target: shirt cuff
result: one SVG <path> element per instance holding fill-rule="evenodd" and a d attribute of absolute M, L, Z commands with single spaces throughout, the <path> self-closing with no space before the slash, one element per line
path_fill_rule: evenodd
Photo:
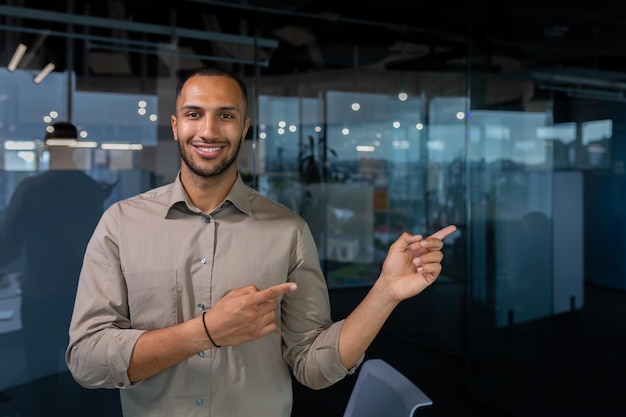
<path fill-rule="evenodd" d="M 128 389 L 137 385 L 142 381 L 131 382 L 128 376 L 128 369 L 133 350 L 139 337 L 147 331 L 144 330 L 127 329 L 118 333 L 115 338 L 115 343 L 111 343 L 107 352 L 108 362 L 111 375 L 114 381 L 115 387 L 119 389 Z"/>

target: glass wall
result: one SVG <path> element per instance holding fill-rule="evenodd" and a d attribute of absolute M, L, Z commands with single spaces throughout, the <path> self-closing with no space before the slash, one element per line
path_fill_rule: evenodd
<path fill-rule="evenodd" d="M 613 401 L 612 386 L 623 386 L 611 366 L 623 367 L 623 360 L 597 360 L 587 353 L 596 345 L 600 356 L 614 357 L 614 348 L 592 342 L 596 338 L 618 341 L 623 346 L 624 332 L 606 322 L 605 309 L 617 309 L 623 287 L 613 275 L 596 270 L 594 265 L 607 264 L 592 248 L 602 234 L 623 235 L 623 229 L 610 226 L 616 218 L 611 212 L 622 204 L 607 200 L 609 194 L 622 194 L 614 182 L 623 177 L 620 167 L 623 157 L 618 129 L 623 101 L 610 99 L 610 93 L 603 87 L 613 75 L 608 71 L 583 71 L 579 68 L 542 66 L 535 61 L 537 52 L 530 46 L 517 62 L 477 55 L 471 56 L 468 67 L 470 115 L 467 119 L 467 152 L 466 156 L 468 220 L 468 293 L 467 394 L 472 400 L 515 415 L 582 415 L 586 413 L 607 413 Z M 560 53 L 548 39 L 543 46 L 559 60 Z M 532 23 L 518 20 L 519 26 L 530 30 Z M 588 388 L 597 380 L 601 387 Z M 607 194 L 600 196 L 598 186 Z"/>
<path fill-rule="evenodd" d="M 312 229 L 331 293 L 366 289 L 375 281 L 390 243 L 403 231 L 429 234 L 450 223 L 460 229 L 446 240 L 443 275 L 414 302 L 403 304 L 394 319 L 393 336 L 411 345 L 417 356 L 410 366 L 426 380 L 438 378 L 438 368 L 416 353 L 426 349 L 464 367 L 460 384 L 467 399 L 503 415 L 536 416 L 538 409 L 561 416 L 562 404 L 581 397 L 568 415 L 595 414 L 622 383 L 624 334 L 589 315 L 600 307 L 600 316 L 619 313 L 610 302 L 626 289 L 624 256 L 624 188 L 623 100 L 610 96 L 605 84 L 619 91 L 614 73 L 527 70 L 521 62 L 479 52 L 481 19 L 463 13 L 459 38 L 445 39 L 450 49 L 457 40 L 467 47 L 444 65 L 434 65 L 451 51 L 429 45 L 433 33 L 416 25 L 381 25 L 345 10 L 340 22 L 311 13 L 250 6 L 198 0 L 157 7 L 158 21 L 124 8 L 123 2 L 110 2 L 106 11 L 97 2 L 48 4 L 26 1 L 1 6 L 0 124 L 0 415 L 41 415 L 40 399 L 45 398 L 47 415 L 119 415 L 116 390 L 87 391 L 77 386 L 67 372 L 63 357 L 68 318 L 84 246 L 99 214 L 111 203 L 173 180 L 181 162 L 169 127 L 177 78 L 181 72 L 207 62 L 226 66 L 240 73 L 250 87 L 254 123 L 239 157 L 238 167 L 247 184 L 304 216 Z M 341 38 L 320 46 L 296 27 L 303 22 L 318 31 L 341 23 L 342 31 L 360 34 L 369 47 Z M 80 136 L 69 146 L 52 147 L 44 142 L 48 126 L 58 121 L 72 121 Z M 393 59 L 381 53 L 376 40 L 396 32 L 426 32 L 425 42 L 387 45 Z M 27 179 L 70 172 L 63 189 L 41 187 L 32 195 L 21 188 Z M 584 386 L 600 378 L 604 394 L 583 399 Z M 48 61 L 60 56 L 56 69 L 37 83 L 33 82 Z M 263 20 L 282 23 L 284 30 L 260 34 Z M 10 62 L 21 44 L 28 46 L 20 64 L 12 69 Z M 297 49 L 299 58 L 285 71 L 285 50 Z M 447 416 L 446 399 L 429 412 Z M 202 30 L 193 25 L 193 13 L 202 16 Z M 586 351 L 590 338 L 599 338 L 595 351 Z M 334 62 L 324 48 L 334 49 Z M 419 60 L 434 55 L 436 63 Z M 591 354 L 601 362 L 591 367 Z M 74 236 L 66 232 L 77 229 L 84 233 Z"/>

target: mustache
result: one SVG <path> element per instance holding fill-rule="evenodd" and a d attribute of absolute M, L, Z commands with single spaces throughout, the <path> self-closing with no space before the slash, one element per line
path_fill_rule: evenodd
<path fill-rule="evenodd" d="M 229 143 L 226 141 L 212 139 L 208 140 L 203 139 L 193 138 L 188 141 L 189 144 L 194 145 L 223 145 Z"/>

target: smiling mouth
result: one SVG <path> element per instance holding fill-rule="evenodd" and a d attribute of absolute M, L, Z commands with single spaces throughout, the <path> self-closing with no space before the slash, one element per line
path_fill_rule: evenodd
<path fill-rule="evenodd" d="M 192 141 L 194 142 L 190 142 L 190 145 L 197 149 L 199 151 L 205 153 L 217 152 L 224 148 L 225 145 L 222 143 L 218 143 L 214 142 L 212 143 L 200 141 Z"/>
<path fill-rule="evenodd" d="M 196 144 L 196 148 L 202 151 L 207 152 L 212 152 L 220 150 L 222 148 L 219 146 L 210 147 L 202 146 L 197 146 Z"/>

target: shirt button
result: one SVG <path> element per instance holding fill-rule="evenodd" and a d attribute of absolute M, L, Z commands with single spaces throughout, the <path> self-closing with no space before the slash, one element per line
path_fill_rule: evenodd
<path fill-rule="evenodd" d="M 118 387 L 123 387 L 124 385 L 124 383 L 123 382 L 119 382 L 118 385 Z"/>
<path fill-rule="evenodd" d="M 196 405 L 198 406 L 202 406 L 203 404 L 203 399 L 197 399 L 196 401 Z"/>
<path fill-rule="evenodd" d="M 199 311 L 200 309 L 201 311 L 205 309 L 205 304 L 203 303 L 202 303 L 198 304 Z"/>
<path fill-rule="evenodd" d="M 201 263 L 204 264 L 202 265 L 207 264 L 207 260 L 206 258 L 202 258 L 201 261 Z"/>
<path fill-rule="evenodd" d="M 205 219 L 205 223 L 210 223 L 211 222 L 211 218 L 207 217 Z"/>
<path fill-rule="evenodd" d="M 201 359 L 202 358 L 205 356 L 204 352 L 199 352 L 198 355 Z"/>

